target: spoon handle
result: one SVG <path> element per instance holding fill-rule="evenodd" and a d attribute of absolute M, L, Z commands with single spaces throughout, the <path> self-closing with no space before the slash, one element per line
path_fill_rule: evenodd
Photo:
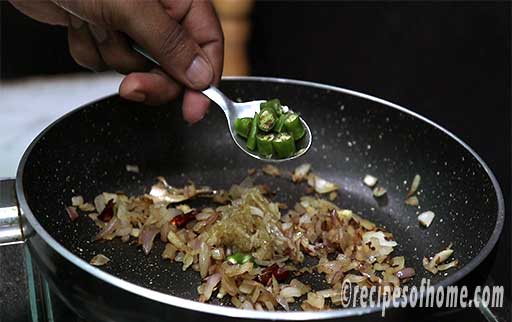
<path fill-rule="evenodd" d="M 232 101 L 224 95 L 216 86 L 210 85 L 209 87 L 201 92 L 206 96 L 213 101 L 222 108 L 226 115 L 229 115 L 229 107 Z M 161 65 L 143 49 L 132 41 L 131 45 L 134 50 L 152 62 L 159 66 Z"/>
<path fill-rule="evenodd" d="M 204 95 L 217 104 L 224 112 L 229 119 L 230 113 L 230 108 L 228 108 L 232 105 L 232 101 L 228 98 L 216 87 L 212 85 L 211 85 L 206 89 L 200 92 Z"/>
<path fill-rule="evenodd" d="M 160 66 L 160 64 L 152 57 L 143 49 L 140 46 L 133 42 L 131 42 L 131 47 L 137 52 L 152 62 L 157 65 Z"/>

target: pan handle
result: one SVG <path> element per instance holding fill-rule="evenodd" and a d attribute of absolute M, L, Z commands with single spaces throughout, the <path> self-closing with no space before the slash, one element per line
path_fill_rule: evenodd
<path fill-rule="evenodd" d="M 16 244 L 24 242 L 24 237 L 21 223 L 22 223 L 15 191 L 15 179 L 0 179 L 0 246 Z"/>

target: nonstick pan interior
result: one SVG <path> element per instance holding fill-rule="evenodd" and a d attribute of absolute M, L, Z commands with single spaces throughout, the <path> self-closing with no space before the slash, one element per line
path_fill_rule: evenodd
<path fill-rule="evenodd" d="M 393 254 L 405 256 L 407 265 L 415 268 L 417 273 L 411 284 L 418 284 L 422 277 L 431 278 L 432 283 L 451 283 L 463 276 L 484 258 L 479 254 L 500 229 L 500 194 L 496 192 L 492 177 L 471 151 L 445 132 L 413 115 L 379 101 L 328 88 L 256 79 L 223 81 L 221 89 L 233 99 L 249 100 L 279 97 L 283 103 L 300 112 L 311 128 L 314 140 L 310 152 L 300 160 L 284 164 L 281 168 L 290 170 L 304 162 L 312 163 L 316 173 L 337 183 L 342 187 L 336 202 L 342 207 L 352 209 L 392 232 L 399 245 Z M 71 196 L 82 195 L 89 201 L 103 191 L 121 191 L 127 194 L 140 194 L 155 182 L 155 176 L 164 176 L 172 185 L 179 186 L 191 180 L 197 184 L 223 188 L 239 182 L 245 177 L 249 168 L 260 168 L 263 164 L 241 153 L 231 140 L 224 117 L 219 108 L 213 105 L 206 119 L 191 127 L 182 120 L 179 101 L 172 105 L 153 108 L 125 101 L 115 95 L 72 112 L 45 132 L 33 146 L 21 170 L 22 187 L 30 210 L 48 233 L 69 250 L 87 262 L 100 252 L 113 260 L 101 268 L 111 274 L 144 287 L 185 298 L 196 299 L 200 275 L 193 271 L 182 272 L 180 263 L 172 263 L 161 259 L 162 243 L 157 242 L 150 255 L 146 257 L 140 248 L 115 240 L 111 242 L 92 242 L 97 228 L 86 216 L 71 223 L 63 208 L 71 203 Z M 454 257 L 460 261 L 459 268 L 434 276 L 424 270 L 421 261 L 424 256 L 429 256 L 446 247 L 453 242 Z M 305 186 L 295 186 L 286 179 L 260 176 L 256 182 L 269 184 L 282 199 L 292 205 L 305 191 Z M 387 198 L 379 203 L 373 198 L 371 190 L 361 183 L 365 173 L 379 177 L 380 184 L 388 190 Z M 420 174 L 422 178 L 419 195 L 420 207 L 414 208 L 403 203 L 414 174 Z M 429 229 L 420 228 L 417 221 L 418 212 L 433 210 L 437 216 Z M 126 164 L 137 164 L 142 171 L 138 174 L 125 171 Z M 320 287 L 322 277 L 307 278 L 309 282 Z"/>

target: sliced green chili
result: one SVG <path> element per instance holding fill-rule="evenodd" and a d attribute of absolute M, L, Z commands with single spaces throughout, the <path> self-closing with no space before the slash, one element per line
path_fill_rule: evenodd
<path fill-rule="evenodd" d="M 296 151 L 295 142 L 292 136 L 285 132 L 283 132 L 276 135 L 273 141 L 273 146 L 274 150 L 279 158 L 286 158 L 292 156 L 293 156 Z"/>
<path fill-rule="evenodd" d="M 244 254 L 240 252 L 237 252 L 227 257 L 227 261 L 232 264 L 244 264 L 248 262 L 253 260 L 253 257 L 249 254 Z"/>
<path fill-rule="evenodd" d="M 287 114 L 283 114 L 281 115 L 280 115 L 273 130 L 277 133 L 281 133 L 284 129 L 284 122 L 287 116 Z"/>
<path fill-rule="evenodd" d="M 254 118 L 247 117 L 241 118 L 235 120 L 234 129 L 237 134 L 247 140 L 246 144 L 248 149 L 253 151 L 256 150 L 259 155 L 269 158 L 275 155 L 278 158 L 289 158 L 297 153 L 296 141 L 304 137 L 306 131 L 298 114 L 288 111 L 287 113 L 281 104 L 279 99 L 272 99 L 260 104 L 260 111 L 255 114 Z"/>
<path fill-rule="evenodd" d="M 263 109 L 259 114 L 259 118 L 258 125 L 259 129 L 265 132 L 269 132 L 274 126 L 276 122 L 276 117 L 274 113 L 269 109 Z"/>
<path fill-rule="evenodd" d="M 284 112 L 281 104 L 279 99 L 275 98 L 277 99 L 272 99 L 260 104 L 260 109 L 262 110 L 268 108 L 272 109 L 277 116 L 279 116 L 283 114 Z"/>
<path fill-rule="evenodd" d="M 266 157 L 270 157 L 273 153 L 273 146 L 272 142 L 274 139 L 274 134 L 257 134 L 256 139 L 257 145 L 257 149 L 258 153 Z"/>
<path fill-rule="evenodd" d="M 247 138 L 249 134 L 251 127 L 251 125 L 253 118 L 247 117 L 243 118 L 240 118 L 236 119 L 234 124 L 235 130 L 237 134 L 244 138 Z"/>
<path fill-rule="evenodd" d="M 256 147 L 256 136 L 258 128 L 259 118 L 259 114 L 257 113 L 255 113 L 255 115 L 253 119 L 247 140 L 247 148 L 251 150 L 254 150 Z"/>
<path fill-rule="evenodd" d="M 287 131 L 292 135 L 294 140 L 298 140 L 302 138 L 304 136 L 305 132 L 304 126 L 303 126 L 301 121 L 299 115 L 295 113 L 289 113 L 286 118 L 284 122 L 284 126 Z"/>

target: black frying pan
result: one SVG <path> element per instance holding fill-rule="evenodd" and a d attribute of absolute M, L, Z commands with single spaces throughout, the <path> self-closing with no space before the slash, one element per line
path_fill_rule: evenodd
<path fill-rule="evenodd" d="M 181 265 L 160 259 L 163 244 L 159 242 L 148 257 L 139 248 L 120 242 L 91 242 L 97 228 L 86 216 L 70 223 L 64 209 L 72 196 L 80 194 L 90 200 L 103 191 L 122 191 L 128 194 L 141 194 L 160 174 L 174 185 L 182 185 L 189 180 L 214 187 L 227 188 L 243 179 L 248 168 L 263 165 L 243 153 L 233 144 L 222 111 L 213 105 L 205 120 L 191 127 L 182 120 L 178 102 L 170 106 L 149 108 L 111 96 L 75 110 L 48 127 L 29 147 L 19 166 L 16 189 L 20 207 L 26 219 L 25 237 L 30 251 L 56 291 L 75 311 L 93 321 L 132 321 L 193 320 L 238 318 L 291 319 L 328 319 L 371 312 L 372 308 L 355 308 L 326 312 L 255 312 L 195 302 L 200 275 L 192 271 L 182 272 Z M 311 162 L 316 173 L 339 184 L 341 188 L 337 204 L 355 210 L 392 232 L 399 244 L 394 253 L 404 255 L 409 266 L 413 266 L 417 273 L 410 285 L 416 284 L 425 276 L 438 285 L 453 284 L 477 266 L 491 250 L 500 235 L 504 216 L 503 199 L 497 182 L 490 170 L 474 151 L 453 135 L 430 121 L 394 104 L 363 94 L 328 86 L 304 82 L 263 78 L 233 78 L 222 81 L 221 89 L 233 99 L 251 100 L 278 97 L 285 104 L 300 112 L 313 131 L 313 146 L 305 157 L 281 166 L 290 170 L 304 162 Z M 451 242 L 461 266 L 434 277 L 423 269 L 421 259 L 444 248 Z M 416 209 L 403 203 L 412 178 L 417 173 L 422 176 L 420 200 L 421 210 L 433 210 L 437 215 L 429 229 L 419 228 Z M 305 192 L 285 180 L 260 177 L 259 181 L 269 183 L 286 202 L 296 200 Z M 381 184 L 388 189 L 388 198 L 379 204 L 372 196 L 371 190 L 363 185 L 362 178 L 367 173 L 377 176 Z M 89 260 L 100 252 L 113 259 L 108 265 L 98 268 L 88 265 Z M 141 170 L 139 174 L 126 172 L 125 164 L 138 164 Z M 320 278 L 309 282 L 320 286 Z"/>

